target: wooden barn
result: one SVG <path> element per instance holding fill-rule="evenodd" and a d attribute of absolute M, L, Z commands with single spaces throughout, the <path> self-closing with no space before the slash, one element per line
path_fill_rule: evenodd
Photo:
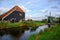
<path fill-rule="evenodd" d="M 19 22 L 21 20 L 25 20 L 25 12 L 18 6 L 14 6 L 14 7 L 5 13 L 1 15 L 0 16 L 0 20 L 7 21 L 15 22 Z"/>

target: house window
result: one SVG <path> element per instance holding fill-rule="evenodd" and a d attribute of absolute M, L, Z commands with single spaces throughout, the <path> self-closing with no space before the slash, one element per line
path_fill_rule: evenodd
<path fill-rule="evenodd" d="M 18 14 L 21 16 L 22 16 L 22 14 Z"/>
<path fill-rule="evenodd" d="M 12 18 L 12 19 L 9 20 L 14 23 L 16 20 L 16 18 Z"/>

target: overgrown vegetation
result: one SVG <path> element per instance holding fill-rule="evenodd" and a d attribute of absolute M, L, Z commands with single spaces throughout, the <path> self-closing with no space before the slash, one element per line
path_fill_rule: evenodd
<path fill-rule="evenodd" d="M 12 33 L 12 34 L 15 34 L 17 32 L 18 33 L 21 31 L 21 32 L 24 32 L 24 30 L 26 30 L 29 29 L 29 27 L 32 27 L 32 29 L 36 29 L 38 26 L 40 26 L 41 23 L 39 24 L 39 22 L 35 22 L 35 21 L 21 21 L 16 23 L 10 23 L 10 22 L 6 22 L 6 21 L 0 21 L 0 35 L 3 35 L 4 33 Z M 42 24 L 44 24 L 43 22 Z M 39 24 L 39 25 L 38 25 Z"/>
<path fill-rule="evenodd" d="M 30 36 L 31 37 L 27 40 L 60 40 L 60 25 L 58 24 L 57 24 L 52 28 L 48 28 L 43 31 L 42 30 L 39 34 Z"/>
<path fill-rule="evenodd" d="M 6 28 L 17 27 L 21 27 L 19 28 L 26 27 L 24 28 L 29 27 L 36 27 L 45 23 L 40 22 L 30 21 L 22 21 L 15 23 L 10 23 L 5 21 L 1 21 L 0 24 L 0 28 Z"/>

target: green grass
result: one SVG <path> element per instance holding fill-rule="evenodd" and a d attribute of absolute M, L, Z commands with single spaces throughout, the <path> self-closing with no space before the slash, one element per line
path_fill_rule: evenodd
<path fill-rule="evenodd" d="M 41 22 L 40 25 L 39 22 L 31 21 L 22 21 L 14 23 L 10 23 L 5 21 L 1 21 L 0 24 L 0 35 L 6 34 L 4 33 L 11 34 L 12 32 L 13 35 L 20 32 L 24 32 L 24 30 L 28 30 L 30 26 L 31 27 L 33 28 L 31 29 L 36 29 L 38 26 L 39 23 L 40 26 Z"/>
<path fill-rule="evenodd" d="M 1 22 L 0 23 L 0 28 L 10 28 L 15 27 L 26 28 L 30 27 L 35 28 L 42 24 L 44 24 L 40 21 L 24 21 L 15 23 L 11 23 L 3 21 Z"/>
<path fill-rule="evenodd" d="M 17 27 L 18 27 L 17 23 L 11 23 L 3 21 L 4 22 L 0 22 L 0 29 L 6 28 Z"/>
<path fill-rule="evenodd" d="M 36 21 L 34 22 L 38 25 L 43 25 L 46 24 L 40 21 Z"/>
<path fill-rule="evenodd" d="M 43 31 L 36 35 L 33 35 L 28 38 L 28 40 L 60 40 L 60 25 L 58 24 L 59 25 L 55 25 L 54 28 L 45 29 L 44 33 Z"/>

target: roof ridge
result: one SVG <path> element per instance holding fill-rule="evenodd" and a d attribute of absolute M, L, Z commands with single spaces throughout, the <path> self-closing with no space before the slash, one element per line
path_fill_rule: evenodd
<path fill-rule="evenodd" d="M 16 5 L 17 6 L 15 6 L 8 11 L 1 15 L 0 14 L 0 18 L 2 18 L 9 14 L 11 13 L 9 12 L 13 12 L 15 10 L 20 12 L 24 12 L 20 7 Z"/>
<path fill-rule="evenodd" d="M 25 12 L 17 5 L 16 5 L 12 8 L 15 8 L 16 11 Z"/>

